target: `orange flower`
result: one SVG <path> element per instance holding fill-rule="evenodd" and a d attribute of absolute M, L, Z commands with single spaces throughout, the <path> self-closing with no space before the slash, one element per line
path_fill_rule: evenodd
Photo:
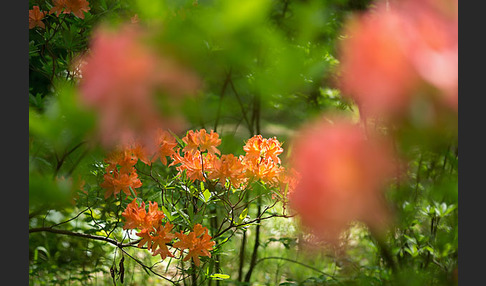
<path fill-rule="evenodd" d="M 148 248 L 152 253 L 153 256 L 160 255 L 162 260 L 168 257 L 175 257 L 169 251 L 166 244 L 172 241 L 176 237 L 175 234 L 171 233 L 173 226 L 170 222 L 166 222 L 166 224 L 162 226 L 162 220 L 165 216 L 163 212 L 158 209 L 158 204 L 155 202 L 149 202 L 149 209 L 147 213 L 144 201 L 139 207 L 135 198 L 127 207 L 122 214 L 126 221 L 122 229 L 135 229 L 137 228 L 142 229 L 136 235 L 141 238 L 140 242 L 138 243 L 138 247 L 143 247 L 146 243 Z"/>
<path fill-rule="evenodd" d="M 195 152 L 199 151 L 203 152 L 207 150 L 208 153 L 215 154 L 215 153 L 220 154 L 220 151 L 215 147 L 221 145 L 221 139 L 219 139 L 219 135 L 212 130 L 209 135 L 204 128 L 196 132 L 190 130 L 184 138 L 181 140 L 188 145 L 184 146 L 183 152 Z"/>
<path fill-rule="evenodd" d="M 262 137 L 261 135 L 255 135 L 247 141 L 243 148 L 246 153 L 245 156 L 240 156 L 241 161 L 245 167 L 246 177 L 258 180 L 274 185 L 278 184 L 278 177 L 283 167 L 280 166 L 281 161 L 278 155 L 280 155 L 283 151 L 281 144 L 275 137 L 267 139 Z"/>
<path fill-rule="evenodd" d="M 351 221 L 358 220 L 366 223 L 373 229 L 378 231 L 382 230 L 390 219 L 383 196 L 384 187 L 395 170 L 390 146 L 372 136 L 365 136 L 363 129 L 346 121 L 338 121 L 333 125 L 327 122 L 321 122 L 303 129 L 296 138 L 293 148 L 291 160 L 300 179 L 289 197 L 290 205 L 300 216 L 302 224 L 311 230 L 319 237 L 332 243 L 336 243 L 341 233 Z"/>
<path fill-rule="evenodd" d="M 176 152 L 172 155 L 173 161 L 169 166 L 180 164 L 182 165 L 176 167 L 180 175 L 185 169 L 188 179 L 192 181 L 196 180 L 205 181 L 203 173 L 203 168 L 205 172 L 211 172 L 213 168 L 213 163 L 215 156 L 210 153 L 203 154 L 202 156 L 200 152 L 195 153 L 189 152 L 185 152 L 183 158 Z"/>
<path fill-rule="evenodd" d="M 296 170 L 294 169 L 286 170 L 282 167 L 277 177 L 279 188 L 280 193 L 278 195 L 283 202 L 286 203 L 288 198 L 289 194 L 291 194 L 297 185 L 298 182 L 300 177 Z M 272 197 L 275 198 L 275 195 Z"/>
<path fill-rule="evenodd" d="M 208 251 L 212 250 L 215 243 L 214 241 L 210 241 L 212 237 L 208 235 L 208 229 L 197 223 L 194 227 L 193 231 L 186 235 L 181 232 L 175 234 L 180 241 L 174 242 L 174 247 L 182 249 L 188 249 L 189 251 L 183 260 L 183 261 L 187 261 L 192 257 L 194 262 L 196 266 L 200 266 L 200 256 L 206 256 L 211 257 L 211 253 Z"/>
<path fill-rule="evenodd" d="M 133 169 L 139 158 L 127 147 L 119 147 L 114 151 L 108 154 L 107 158 L 104 160 L 108 165 L 105 172 L 109 173 L 115 170 L 117 170 L 117 166 L 121 166 L 120 171 L 123 172 L 128 172 Z"/>
<path fill-rule="evenodd" d="M 135 234 L 142 239 L 139 242 L 137 246 L 140 248 L 144 246 L 146 244 L 148 244 L 148 248 L 150 248 L 152 245 L 153 238 L 151 234 L 152 231 L 150 229 L 144 228 L 139 232 Z"/>
<path fill-rule="evenodd" d="M 246 158 L 256 159 L 261 158 L 265 160 L 270 159 L 276 163 L 280 165 L 281 161 L 278 157 L 283 151 L 281 144 L 275 137 L 267 139 L 262 137 L 261 135 L 255 135 L 247 141 L 243 148 L 246 153 Z"/>
<path fill-rule="evenodd" d="M 274 185 L 278 184 L 278 179 L 279 173 L 283 170 L 281 166 L 269 159 L 266 160 L 262 159 L 255 159 L 249 158 L 245 157 L 241 157 L 241 161 L 245 167 L 247 177 L 253 179 L 257 180 L 261 180 L 266 183 L 269 183 L 270 185 Z"/>
<path fill-rule="evenodd" d="M 84 19 L 84 13 L 82 12 L 87 12 L 90 10 L 89 3 L 88 1 L 84 0 L 68 0 L 66 1 L 68 10 L 73 13 L 73 14 L 79 18 Z"/>
<path fill-rule="evenodd" d="M 210 173 L 208 176 L 209 179 L 218 179 L 218 182 L 224 186 L 226 182 L 226 179 L 229 179 L 233 187 L 238 187 L 246 181 L 245 172 L 245 167 L 238 158 L 232 154 L 227 155 L 222 155 L 220 159 L 216 158 L 215 159 L 212 164 L 212 168 Z"/>
<path fill-rule="evenodd" d="M 53 14 L 54 12 L 58 17 L 61 13 L 68 14 L 72 13 L 79 18 L 84 19 L 84 13 L 82 12 L 86 12 L 90 11 L 89 2 L 85 0 L 54 0 L 53 3 L 54 3 L 54 7 L 50 10 L 49 14 Z"/>
<path fill-rule="evenodd" d="M 150 165 L 155 161 L 157 160 L 157 156 L 155 156 L 155 152 L 150 152 L 151 146 L 146 147 L 140 143 L 134 143 L 129 146 L 132 148 L 128 149 L 141 161 L 145 164 Z"/>
<path fill-rule="evenodd" d="M 33 9 L 29 10 L 29 29 L 34 29 L 32 28 L 39 27 L 45 29 L 45 25 L 42 21 L 47 12 L 41 12 L 39 6 L 33 6 Z"/>
<path fill-rule="evenodd" d="M 134 167 L 128 172 L 121 172 L 117 170 L 114 170 L 104 175 L 104 182 L 101 183 L 100 186 L 108 190 L 105 193 L 105 198 L 108 198 L 112 193 L 115 197 L 122 190 L 127 196 L 131 195 L 130 187 L 132 188 L 135 194 L 137 194 L 135 189 L 141 187 L 142 185 L 141 181 L 138 179 L 138 175 Z"/>
<path fill-rule="evenodd" d="M 174 137 L 167 131 L 159 129 L 158 132 L 157 141 L 158 151 L 158 155 L 161 161 L 164 165 L 167 165 L 167 156 L 171 157 L 175 152 L 174 148 L 178 145 Z"/>
<path fill-rule="evenodd" d="M 139 227 L 144 220 L 145 214 L 146 214 L 145 210 L 145 206 L 144 202 L 140 208 L 136 202 L 136 198 L 135 200 L 134 198 L 132 202 L 128 204 L 126 208 L 122 214 L 123 217 L 125 217 L 126 221 L 123 227 L 123 229 L 134 229 Z"/>
<path fill-rule="evenodd" d="M 159 225 L 160 227 L 161 221 L 165 216 L 164 213 L 160 210 L 158 210 L 158 206 L 157 202 L 149 202 L 149 210 L 145 224 L 142 226 L 147 227 L 151 227 L 158 228 Z"/>
<path fill-rule="evenodd" d="M 66 1 L 68 0 L 53 0 L 54 5 L 49 12 L 49 14 L 53 14 L 54 12 L 59 18 L 59 16 L 67 6 Z"/>
<path fill-rule="evenodd" d="M 152 239 L 153 243 L 151 247 L 151 251 L 153 252 L 153 256 L 160 254 L 162 260 L 168 257 L 175 257 L 168 249 L 166 244 L 171 242 L 176 236 L 175 234 L 171 233 L 173 226 L 170 222 L 166 222 L 165 226 L 160 225 L 157 229 L 155 234 Z"/>
<path fill-rule="evenodd" d="M 105 169 L 109 172 L 116 169 L 117 165 L 121 167 L 120 170 L 122 172 L 129 172 L 136 163 L 140 160 L 145 164 L 150 165 L 159 158 L 158 152 L 150 152 L 152 146 L 146 146 L 139 142 L 134 142 L 117 146 L 114 151 L 112 151 L 104 161 L 110 165 Z"/>
<path fill-rule="evenodd" d="M 134 229 L 136 228 L 147 229 L 151 231 L 158 228 L 161 224 L 161 220 L 165 217 L 164 213 L 162 211 L 158 210 L 158 206 L 157 202 L 149 202 L 149 211 L 147 212 L 145 207 L 145 203 L 143 201 L 140 207 L 138 205 L 135 198 L 127 207 L 122 214 L 126 220 L 125 224 L 123 228 L 126 229 Z"/>

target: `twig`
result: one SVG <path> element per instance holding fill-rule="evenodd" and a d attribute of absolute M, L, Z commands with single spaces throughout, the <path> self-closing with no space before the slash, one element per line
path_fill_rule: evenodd
<path fill-rule="evenodd" d="M 265 257 L 258 260 L 255 264 L 256 265 L 261 262 L 265 260 L 271 259 L 275 259 L 284 260 L 290 262 L 306 267 L 322 274 L 332 279 L 337 281 L 337 279 L 332 275 L 326 273 L 316 268 L 298 261 L 292 259 L 281 257 L 276 257 L 270 256 L 272 257 Z"/>
<path fill-rule="evenodd" d="M 122 243 L 118 242 L 115 240 L 107 237 L 95 235 L 85 234 L 83 233 L 73 232 L 65 230 L 55 229 L 51 227 L 41 227 L 39 228 L 33 228 L 29 229 L 29 235 L 30 233 L 41 232 L 47 232 L 65 235 L 72 236 L 80 237 L 90 239 L 104 241 L 114 245 L 120 248 L 129 247 L 135 247 L 137 246 L 133 246 L 138 242 L 136 241 L 129 243 Z"/>

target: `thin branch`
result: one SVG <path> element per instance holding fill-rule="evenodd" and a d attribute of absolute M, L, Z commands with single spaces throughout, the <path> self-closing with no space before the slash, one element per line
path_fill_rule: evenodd
<path fill-rule="evenodd" d="M 284 260 L 290 262 L 306 267 L 322 274 L 332 279 L 337 281 L 337 279 L 333 276 L 322 271 L 316 268 L 298 261 L 292 259 L 281 257 L 275 257 L 271 256 L 269 257 L 265 257 L 258 260 L 255 264 L 256 265 L 261 262 L 265 260 L 272 259 Z"/>
<path fill-rule="evenodd" d="M 253 126 L 252 125 L 248 119 L 247 116 L 247 112 L 244 107 L 243 103 L 240 97 L 235 88 L 233 81 L 230 78 L 230 84 L 231 88 L 237 99 L 241 109 L 243 117 L 243 119 L 246 123 L 249 129 L 250 134 L 253 136 L 254 134 Z"/>
<path fill-rule="evenodd" d="M 273 214 L 266 217 L 257 218 L 247 222 L 239 224 L 235 224 L 232 222 L 230 222 L 230 224 L 228 227 L 221 231 L 217 234 L 213 236 L 213 239 L 220 236 L 227 231 L 234 227 L 239 227 L 255 223 L 256 222 L 260 222 L 264 220 L 276 217 L 286 218 L 290 218 L 296 216 L 294 215 L 283 215 Z"/>
<path fill-rule="evenodd" d="M 79 213 L 75 216 L 74 217 L 62 222 L 55 224 L 50 226 L 49 228 L 53 228 L 62 224 L 66 223 L 75 219 L 81 215 L 83 213 L 89 209 L 89 207 Z"/>
<path fill-rule="evenodd" d="M 151 267 L 150 267 L 146 265 L 142 262 L 136 258 L 131 255 L 127 252 L 125 250 L 121 249 L 123 253 L 130 257 L 132 259 L 136 262 L 147 272 L 147 270 L 151 272 L 153 274 L 170 282 L 175 285 L 176 285 L 176 282 L 173 281 L 156 272 L 151 268 L 157 264 L 155 264 Z M 186 278 L 188 277 L 184 277 L 184 279 Z"/>
<path fill-rule="evenodd" d="M 250 282 L 251 276 L 256 265 L 258 250 L 258 249 L 260 245 L 260 238 L 261 224 L 258 224 L 256 227 L 255 240 L 253 250 L 250 261 L 250 265 L 248 270 L 245 276 L 244 282 Z M 261 197 L 260 197 L 258 201 L 257 210 L 257 216 L 259 217 L 262 215 L 261 202 L 262 204 Z M 263 212 L 263 214 L 266 210 L 266 208 Z"/>
<path fill-rule="evenodd" d="M 56 177 L 67 156 L 68 156 L 81 146 L 86 143 L 86 141 L 82 141 L 76 145 L 70 150 L 64 153 L 62 157 L 59 159 L 57 158 L 57 154 L 55 154 L 57 163 L 55 172 L 54 173 L 54 178 Z"/>
<path fill-rule="evenodd" d="M 138 242 L 136 241 L 130 243 L 126 243 L 126 244 L 118 242 L 115 240 L 107 237 L 95 235 L 85 234 L 83 233 L 73 232 L 65 230 L 56 229 L 49 227 L 41 227 L 39 228 L 33 228 L 29 229 L 29 234 L 31 233 L 42 232 L 47 232 L 65 235 L 79 237 L 96 240 L 103 241 L 107 242 L 116 246 L 120 248 L 129 247 L 135 247 L 137 246 L 133 246 Z"/>
<path fill-rule="evenodd" d="M 220 100 L 218 106 L 217 114 L 214 126 L 214 132 L 216 132 L 219 121 L 222 103 L 225 93 L 227 87 L 229 82 L 230 82 L 232 70 L 231 72 L 231 68 L 229 72 L 228 72 L 224 83 L 220 94 Z"/>

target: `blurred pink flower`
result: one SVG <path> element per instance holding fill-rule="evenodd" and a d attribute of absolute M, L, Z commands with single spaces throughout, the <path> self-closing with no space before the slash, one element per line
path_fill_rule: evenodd
<path fill-rule="evenodd" d="M 296 211 L 300 217 L 301 223 L 319 238 L 334 244 L 338 242 L 339 236 L 348 226 L 353 221 L 363 221 L 375 231 L 382 231 L 389 222 L 391 218 L 386 206 L 383 195 L 384 188 L 394 169 L 393 157 L 389 147 L 385 142 L 373 137 L 368 138 L 360 126 L 339 120 L 334 124 L 323 122 L 318 122 L 301 130 L 293 144 L 291 155 L 291 161 L 300 178 L 295 188 L 289 195 L 289 206 Z"/>
<path fill-rule="evenodd" d="M 403 24 L 403 33 L 408 42 L 406 54 L 421 79 L 438 89 L 439 102 L 440 101 L 457 111 L 458 105 L 458 0 L 452 0 L 445 1 L 441 0 L 410 0 L 401 3 L 402 5 L 400 9 L 403 18 L 407 19 Z"/>
<path fill-rule="evenodd" d="M 142 143 L 154 144 L 158 127 L 178 130 L 173 118 L 160 114 L 155 96 L 161 94 L 172 97 L 168 101 L 175 101 L 177 96 L 195 93 L 200 86 L 199 78 L 195 74 L 179 65 L 172 59 L 161 57 L 143 42 L 143 34 L 139 27 L 132 25 L 127 25 L 116 31 L 103 28 L 96 30 L 90 46 L 90 54 L 85 58 L 86 63 L 81 67 L 81 78 L 80 87 L 83 101 L 87 105 L 94 108 L 98 111 L 100 118 L 99 126 L 102 143 L 107 147 L 143 138 Z"/>
<path fill-rule="evenodd" d="M 457 109 L 458 50 L 457 0 L 440 1 L 436 0 L 409 0 L 398 2 L 392 2 L 388 7 L 384 1 L 378 3 L 375 9 L 355 17 L 348 22 L 345 33 L 347 37 L 341 44 L 341 80 L 340 84 L 344 93 L 352 97 L 365 115 L 380 116 L 387 118 L 400 117 L 407 114 L 414 96 L 425 90 L 426 85 L 432 86 L 441 96 L 437 100 Z"/>
<path fill-rule="evenodd" d="M 376 14 L 365 14 L 353 19 L 348 23 L 346 33 L 350 36 L 342 42 L 341 54 L 341 85 L 344 93 L 350 95 L 365 112 L 371 114 L 389 115 L 404 112 L 404 108 L 409 104 L 409 95 L 417 80 L 416 76 L 411 65 L 407 60 L 401 48 L 401 36 L 398 32 L 400 23 L 395 14 L 389 13 L 380 13 Z"/>

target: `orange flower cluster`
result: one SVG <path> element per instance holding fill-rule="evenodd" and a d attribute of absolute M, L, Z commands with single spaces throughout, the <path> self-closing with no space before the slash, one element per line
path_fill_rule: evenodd
<path fill-rule="evenodd" d="M 39 6 L 33 6 L 33 9 L 29 10 L 29 29 L 34 29 L 32 28 L 39 27 L 45 29 L 45 25 L 42 21 L 45 16 L 47 12 L 45 11 L 40 11 L 40 10 Z"/>
<path fill-rule="evenodd" d="M 185 171 L 188 179 L 192 181 L 197 180 L 203 181 L 210 180 L 218 180 L 218 183 L 225 185 L 228 180 L 234 188 L 245 187 L 248 182 L 261 180 L 263 182 L 269 184 L 273 187 L 279 187 L 286 188 L 290 181 L 286 174 L 284 167 L 280 165 L 282 160 L 278 157 L 283 151 L 280 142 L 275 138 L 266 139 L 259 135 L 254 136 L 248 140 L 243 148 L 246 153 L 244 156 L 237 157 L 232 154 L 227 154 L 219 155 L 222 153 L 216 148 L 222 143 L 218 134 L 212 130 L 210 133 L 203 129 L 195 132 L 191 130 L 187 134 L 182 140 L 187 145 L 182 149 L 183 155 L 176 152 L 172 155 L 173 161 L 169 166 L 177 165 L 176 168 L 180 174 Z"/>
<path fill-rule="evenodd" d="M 243 148 L 246 153 L 245 156 L 240 157 L 242 162 L 245 167 L 247 177 L 253 179 L 260 180 L 271 185 L 275 185 L 279 183 L 279 174 L 284 171 L 284 167 L 280 166 L 281 161 L 278 155 L 280 155 L 283 151 L 281 144 L 276 138 L 265 139 L 260 135 L 256 135 L 248 140 Z"/>
<path fill-rule="evenodd" d="M 72 13 L 79 18 L 84 19 L 84 12 L 88 12 L 90 10 L 89 3 L 88 1 L 84 0 L 53 0 L 54 5 L 49 12 L 49 14 L 57 14 L 55 15 L 59 17 L 59 16 L 62 12 L 64 14 L 68 14 Z"/>
<path fill-rule="evenodd" d="M 210 153 L 202 154 L 199 152 L 195 153 L 189 152 L 185 152 L 183 156 L 184 157 L 180 156 L 178 152 L 173 154 L 173 162 L 168 166 L 173 166 L 179 164 L 176 168 L 180 174 L 185 170 L 187 178 L 191 181 L 199 180 L 205 182 L 204 173 L 212 169 L 212 164 L 210 163 L 214 160 L 214 156 Z"/>
<path fill-rule="evenodd" d="M 123 228 L 126 229 L 133 229 L 137 228 L 144 229 L 155 229 L 159 226 L 161 221 L 165 216 L 162 211 L 158 210 L 158 206 L 157 202 L 149 202 L 149 209 L 147 213 L 144 202 L 142 202 L 141 206 L 138 206 L 135 198 L 127 207 L 122 214 L 126 220 L 125 224 Z"/>
<path fill-rule="evenodd" d="M 158 145 L 157 156 L 161 161 L 164 165 L 167 165 L 167 157 L 173 157 L 171 156 L 176 153 L 174 149 L 177 145 L 177 143 L 174 137 L 168 132 L 164 130 L 159 129 L 157 133 L 156 143 L 157 147 Z"/>
<path fill-rule="evenodd" d="M 137 203 L 135 198 L 126 208 L 122 215 L 125 219 L 125 223 L 122 229 L 141 229 L 136 235 L 141 238 L 138 247 L 146 245 L 151 252 L 153 256 L 160 255 L 162 260 L 168 257 L 175 257 L 169 250 L 167 244 L 177 237 L 180 241 L 175 242 L 173 247 L 183 249 L 188 249 L 189 252 L 184 259 L 185 262 L 192 257 L 196 266 L 200 265 L 199 256 L 206 256 L 211 257 L 210 249 L 212 250 L 215 243 L 208 234 L 208 229 L 199 224 L 195 225 L 193 231 L 186 235 L 182 231 L 179 233 L 171 233 L 174 226 L 169 221 L 162 225 L 162 220 L 165 216 L 163 212 L 159 210 L 157 202 L 149 202 L 149 208 L 147 213 L 145 202 L 142 202 L 140 206 Z"/>
<path fill-rule="evenodd" d="M 228 179 L 232 186 L 236 187 L 240 186 L 244 183 L 246 179 L 245 175 L 244 166 L 238 157 L 237 157 L 232 154 L 224 155 L 219 158 L 215 157 L 213 158 L 211 171 L 208 175 L 208 179 L 216 179 L 223 184 L 225 183 L 227 179 Z"/>
<path fill-rule="evenodd" d="M 167 243 L 169 243 L 176 237 L 175 234 L 171 233 L 173 226 L 170 222 L 166 222 L 165 225 L 162 225 L 162 220 L 165 216 L 163 212 L 158 209 L 158 204 L 155 202 L 149 202 L 149 209 L 147 213 L 144 202 L 142 202 L 140 207 L 137 203 L 135 198 L 126 208 L 122 215 L 126 220 L 123 229 L 141 229 L 137 234 L 141 239 L 137 247 L 141 247 L 147 244 L 148 248 L 152 253 L 153 256 L 160 255 L 162 260 L 168 257 L 174 257 L 167 247 Z"/>
<path fill-rule="evenodd" d="M 148 165 L 159 159 L 163 164 L 167 165 L 167 156 L 172 156 L 174 152 L 174 148 L 177 144 L 175 138 L 167 131 L 159 129 L 157 132 L 156 143 L 156 149 L 152 152 L 139 143 L 126 144 L 118 148 L 107 156 L 105 161 L 108 165 L 104 177 L 104 181 L 100 186 L 106 189 L 105 198 L 108 198 L 112 193 L 115 197 L 122 190 L 127 196 L 131 195 L 130 188 L 136 193 L 135 189 L 141 187 L 142 184 L 134 167 L 139 160 Z"/>
<path fill-rule="evenodd" d="M 173 161 L 169 166 L 180 165 L 176 167 L 180 174 L 184 171 L 186 171 L 186 176 L 192 181 L 196 180 L 204 181 L 206 180 L 205 176 L 208 172 L 210 173 L 214 168 L 215 163 L 218 159 L 215 154 L 222 154 L 217 148 L 221 143 L 221 140 L 218 134 L 212 130 L 208 134 L 204 128 L 200 130 L 195 132 L 191 130 L 181 140 L 187 145 L 182 149 L 183 155 L 182 157 L 179 153 L 180 149 L 173 154 Z M 220 182 L 223 184 L 226 182 Z"/>
<path fill-rule="evenodd" d="M 132 195 L 131 194 L 130 188 L 137 194 L 135 188 L 141 188 L 142 184 L 138 177 L 135 168 L 131 168 L 128 172 L 122 172 L 116 169 L 104 175 L 104 180 L 100 186 L 106 189 L 105 198 L 107 198 L 113 194 L 115 196 L 122 191 L 128 196 Z"/>
<path fill-rule="evenodd" d="M 195 153 L 199 150 L 201 152 L 207 151 L 208 153 L 215 154 L 215 153 L 220 154 L 220 151 L 216 147 L 221 144 L 221 139 L 219 139 L 219 135 L 212 130 L 209 135 L 204 128 L 199 131 L 195 132 L 190 129 L 186 136 L 181 140 L 188 145 L 184 146 L 183 152 L 188 152 Z"/>
<path fill-rule="evenodd" d="M 174 242 L 174 247 L 182 249 L 188 249 L 189 251 L 183 260 L 186 261 L 192 257 L 194 262 L 196 266 L 200 266 L 200 261 L 199 256 L 206 256 L 211 257 L 211 253 L 209 251 L 213 249 L 215 242 L 211 240 L 212 236 L 208 235 L 208 229 L 199 224 L 196 224 L 193 229 L 193 231 L 186 235 L 181 232 L 175 234 L 180 241 Z"/>
<path fill-rule="evenodd" d="M 106 198 L 112 194 L 116 195 L 122 191 L 129 196 L 132 188 L 133 192 L 142 185 L 137 175 L 135 166 L 139 160 L 149 165 L 160 159 L 164 165 L 168 165 L 167 156 L 173 160 L 168 166 L 175 166 L 179 173 L 185 172 L 187 177 L 192 181 L 218 180 L 218 183 L 225 185 L 228 181 L 233 187 L 241 187 L 252 181 L 260 180 L 286 192 L 295 187 L 297 175 L 288 176 L 282 166 L 279 156 L 283 151 L 281 144 L 276 138 L 265 139 L 260 134 L 249 139 L 243 148 L 247 154 L 237 157 L 232 154 L 223 154 L 216 148 L 222 143 L 217 133 L 211 130 L 208 134 L 204 129 L 197 131 L 190 131 L 182 139 L 186 146 L 175 151 L 177 144 L 176 140 L 169 132 L 159 129 L 157 134 L 155 150 L 144 148 L 142 144 L 136 143 L 121 145 L 104 160 L 107 164 L 104 182 L 100 185 L 108 190 L 104 193 Z M 181 232 L 172 234 L 173 226 L 170 222 L 162 223 L 165 216 L 163 212 L 159 210 L 157 202 L 149 202 L 147 211 L 144 201 L 138 206 L 136 197 L 132 202 L 128 204 L 122 215 L 125 219 L 124 229 L 138 229 L 137 236 L 141 238 L 138 247 L 147 246 L 153 256 L 160 255 L 162 259 L 174 256 L 166 246 L 176 238 L 180 241 L 174 242 L 173 247 L 188 251 L 184 261 L 192 258 L 196 266 L 200 266 L 200 256 L 212 257 L 210 252 L 215 244 L 206 227 L 196 224 L 191 232 L 187 234 Z"/>

